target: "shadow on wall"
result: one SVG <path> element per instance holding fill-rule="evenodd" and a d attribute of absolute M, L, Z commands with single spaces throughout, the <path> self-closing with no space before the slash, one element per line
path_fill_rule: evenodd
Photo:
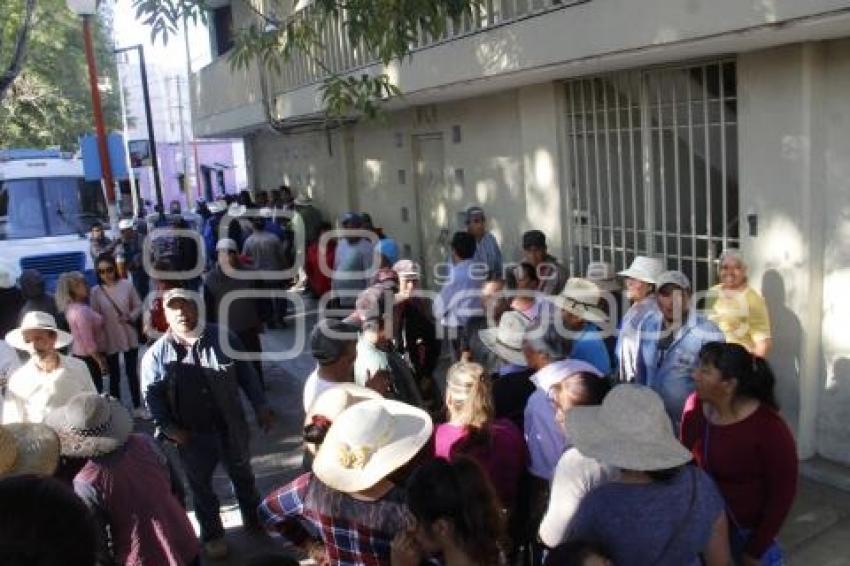
<path fill-rule="evenodd" d="M 802 342 L 802 326 L 798 317 L 786 306 L 786 291 L 784 279 L 777 270 L 771 269 L 764 273 L 762 280 L 762 294 L 766 301 L 771 321 L 773 341 L 773 348 L 768 358 L 776 377 L 776 396 L 784 417 L 796 435 L 799 422 L 800 400 L 800 377 Z"/>
<path fill-rule="evenodd" d="M 822 389 L 818 418 L 818 452 L 827 458 L 841 462 L 845 464 L 850 464 L 850 416 L 850 358 L 840 357 L 833 362 L 832 369 L 832 378 L 827 386 Z"/>

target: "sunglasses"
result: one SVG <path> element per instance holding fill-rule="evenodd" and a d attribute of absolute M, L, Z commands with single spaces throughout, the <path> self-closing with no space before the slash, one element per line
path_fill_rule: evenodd
<path fill-rule="evenodd" d="M 116 270 L 112 267 L 109 267 L 105 268 L 100 268 L 97 270 L 99 274 L 112 273 Z"/>

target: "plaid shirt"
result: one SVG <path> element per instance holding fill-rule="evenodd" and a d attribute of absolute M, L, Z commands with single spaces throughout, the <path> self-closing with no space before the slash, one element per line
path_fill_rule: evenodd
<path fill-rule="evenodd" d="M 394 488 L 380 500 L 372 502 L 361 501 L 327 487 L 310 473 L 306 473 L 268 495 L 259 506 L 259 515 L 266 529 L 276 531 L 294 543 L 299 544 L 311 537 L 311 533 L 318 531 L 325 545 L 326 555 L 331 565 L 348 566 L 381 566 L 390 564 L 390 547 L 392 539 L 406 524 L 406 507 L 403 502 L 403 494 L 399 488 Z"/>

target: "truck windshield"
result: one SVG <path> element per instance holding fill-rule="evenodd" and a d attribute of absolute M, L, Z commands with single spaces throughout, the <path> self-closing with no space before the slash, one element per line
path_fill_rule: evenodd
<path fill-rule="evenodd" d="M 93 222 L 106 219 L 107 209 L 100 186 L 96 183 L 87 183 L 82 178 L 72 177 L 52 177 L 0 181 L 0 239 L 21 239 L 82 233 L 86 233 Z"/>

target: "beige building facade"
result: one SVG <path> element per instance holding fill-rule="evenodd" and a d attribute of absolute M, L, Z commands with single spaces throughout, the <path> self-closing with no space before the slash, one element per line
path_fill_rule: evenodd
<path fill-rule="evenodd" d="M 200 136 L 243 136 L 252 187 L 268 189 L 285 182 L 311 195 L 329 216 L 364 209 L 399 242 L 402 253 L 432 267 L 445 256 L 447 239 L 460 225 L 459 213 L 470 204 L 482 205 L 507 259 L 517 259 L 521 232 L 537 227 L 547 234 L 552 252 L 580 273 L 591 260 L 607 260 L 620 269 L 638 253 L 665 256 L 669 267 L 684 270 L 701 289 L 715 282 L 716 258 L 724 247 L 741 247 L 750 266 L 750 283 L 766 296 L 772 317 L 775 346 L 772 355 L 784 415 L 794 430 L 802 458 L 817 456 L 850 465 L 850 332 L 843 326 L 850 313 L 850 2 L 822 0 L 685 0 L 589 0 L 582 2 L 539 0 L 487 0 L 476 17 L 453 23 L 445 38 L 421 38 L 410 62 L 387 68 L 405 94 L 389 104 L 383 121 L 353 120 L 328 128 L 321 117 L 318 71 L 297 57 L 277 76 L 256 68 L 232 71 L 224 54 L 192 77 L 195 130 Z M 330 59 L 337 71 L 373 72 L 380 70 L 365 53 L 333 34 L 341 27 L 325 30 L 334 47 Z M 234 2 L 232 16 L 237 25 L 253 16 Z"/>

